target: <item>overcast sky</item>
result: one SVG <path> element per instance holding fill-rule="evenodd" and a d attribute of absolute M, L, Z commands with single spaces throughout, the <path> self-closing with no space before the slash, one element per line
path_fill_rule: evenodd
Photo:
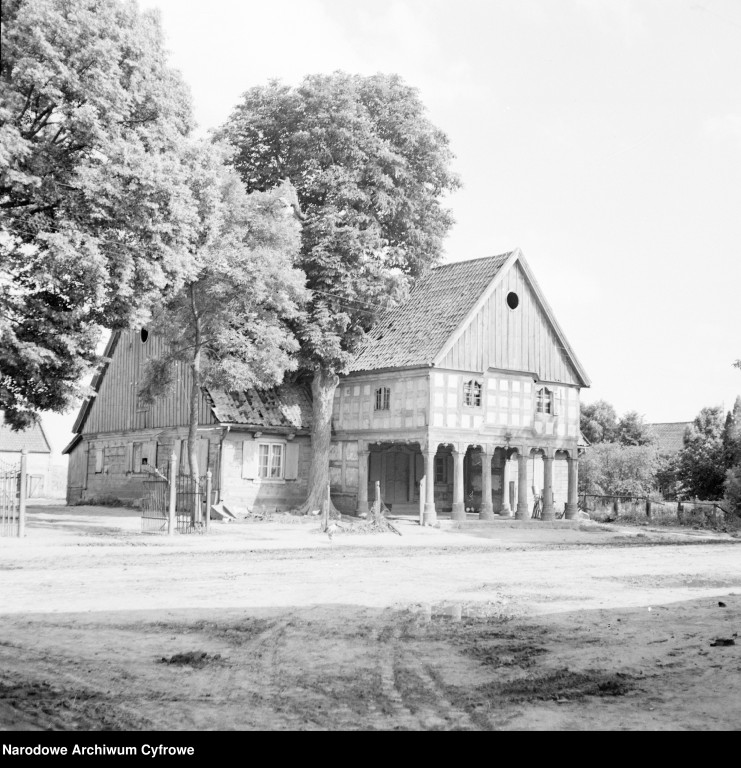
<path fill-rule="evenodd" d="M 736 0 L 262 0 L 140 0 L 140 8 L 158 8 L 172 60 L 191 88 L 201 132 L 221 125 L 246 89 L 275 77 L 292 84 L 311 72 L 397 73 L 418 89 L 433 121 L 449 135 L 464 188 L 448 199 L 457 222 L 446 243 L 446 261 L 475 258 L 522 248 L 561 326 L 593 382 L 581 400 L 607 399 L 621 413 L 634 409 L 652 422 L 692 420 L 703 406 L 724 405 L 728 410 L 741 390 L 741 371 L 730 366 L 741 353 L 741 4 Z M 75 416 L 47 421 L 62 443 Z"/>

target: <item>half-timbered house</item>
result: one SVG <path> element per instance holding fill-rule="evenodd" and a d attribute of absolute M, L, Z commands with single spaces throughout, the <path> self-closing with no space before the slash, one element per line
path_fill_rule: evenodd
<path fill-rule="evenodd" d="M 482 519 L 513 515 L 529 519 L 534 498 L 542 498 L 542 520 L 576 516 L 579 439 L 579 393 L 590 381 L 560 328 L 521 251 L 444 265 L 418 280 L 406 303 L 383 314 L 336 390 L 329 472 L 333 503 L 345 512 L 366 511 L 377 481 L 384 501 L 394 512 L 416 511 L 422 498 L 426 522 L 434 522 L 438 513 L 450 513 L 454 519 L 465 519 L 467 511 L 477 511 Z M 171 393 L 149 408 L 136 398 L 146 360 L 159 352 L 156 334 L 115 333 L 107 352 L 110 361 L 93 383 L 97 393 L 83 407 L 74 430 L 79 434 L 70 446 L 70 497 L 111 493 L 132 498 L 142 493 L 141 482 L 150 467 L 174 451 L 181 457 L 186 434 L 189 371 L 183 366 Z M 292 384 L 268 393 L 251 391 L 237 393 L 203 390 L 199 414 L 200 468 L 211 467 L 219 498 L 238 505 L 289 508 L 304 500 L 310 457 L 310 403 L 307 389 Z"/>

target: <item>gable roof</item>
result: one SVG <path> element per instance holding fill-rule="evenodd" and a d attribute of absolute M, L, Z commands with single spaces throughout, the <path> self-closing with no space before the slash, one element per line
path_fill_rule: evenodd
<path fill-rule="evenodd" d="M 222 423 L 235 424 L 253 427 L 266 427 L 293 432 L 310 430 L 312 420 L 312 405 L 309 394 L 305 387 L 297 384 L 284 384 L 272 390 L 258 390 L 254 389 L 232 392 L 214 389 L 206 390 L 212 403 L 212 410 L 217 420 Z"/>
<path fill-rule="evenodd" d="M 22 431 L 14 431 L 5 423 L 3 413 L 0 411 L 0 451 L 15 452 L 20 452 L 24 448 L 30 453 L 51 453 L 51 449 L 40 422 L 35 423 L 27 429 Z"/>
<path fill-rule="evenodd" d="M 513 253 L 506 253 L 497 256 L 453 263 L 436 267 L 418 280 L 406 302 L 382 314 L 363 345 L 351 367 L 352 371 L 431 365 L 443 346 L 468 315 L 483 293 Z"/>
<path fill-rule="evenodd" d="M 208 404 L 216 420 L 221 423 L 258 428 L 262 427 L 288 433 L 309 430 L 312 419 L 312 409 L 311 400 L 306 388 L 298 384 L 285 384 L 269 390 L 249 390 L 229 392 L 217 389 L 204 389 Z M 103 354 L 103 360 L 91 382 L 91 386 L 95 393 L 83 402 L 72 431 L 78 434 L 62 452 L 67 454 L 76 446 L 103 382 L 122 335 L 122 331 L 116 331 L 111 334 Z"/>
<path fill-rule="evenodd" d="M 583 386 L 590 386 L 590 380 L 568 342 L 521 251 L 519 247 L 510 252 L 496 256 L 465 261 L 435 267 L 417 282 L 405 303 L 382 314 L 364 343 L 350 368 L 351 372 L 396 368 L 439 365 L 446 354 L 515 263 L 519 264 L 567 359 L 574 369 Z"/>
<path fill-rule="evenodd" d="M 667 454 L 679 452 L 684 446 L 684 434 L 686 429 L 691 426 L 693 422 L 675 422 L 671 423 L 659 423 L 647 424 L 652 430 L 656 438 L 656 444 L 659 452 Z"/>
<path fill-rule="evenodd" d="M 104 360 L 98 368 L 91 381 L 90 387 L 94 390 L 95 394 L 90 396 L 85 399 L 81 407 L 72 429 L 72 433 L 81 433 L 101 386 L 104 377 L 119 341 L 121 335 L 121 331 L 113 331 L 107 341 L 103 356 Z M 71 444 L 63 452 L 67 452 Z"/>

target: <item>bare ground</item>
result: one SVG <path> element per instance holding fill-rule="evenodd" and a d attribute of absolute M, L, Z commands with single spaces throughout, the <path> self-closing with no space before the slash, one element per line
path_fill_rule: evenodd
<path fill-rule="evenodd" d="M 0 730 L 426 729 L 734 730 L 741 724 L 741 545 L 729 536 L 696 531 L 585 525 L 580 528 L 494 525 L 435 530 L 401 521 L 402 538 L 392 534 L 324 536 L 315 520 L 280 518 L 270 522 L 214 525 L 211 534 L 164 537 L 139 533 L 139 517 L 131 509 L 32 507 L 25 540 L 0 539 Z"/>

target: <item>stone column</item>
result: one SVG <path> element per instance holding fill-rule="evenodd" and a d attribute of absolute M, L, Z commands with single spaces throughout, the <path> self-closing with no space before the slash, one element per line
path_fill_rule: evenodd
<path fill-rule="evenodd" d="M 578 458 L 569 456 L 568 460 L 568 488 L 567 501 L 565 511 L 565 519 L 575 519 L 578 515 Z"/>
<path fill-rule="evenodd" d="M 548 450 L 544 454 L 543 460 L 544 464 L 544 478 L 543 495 L 541 519 L 544 521 L 550 521 L 555 519 L 555 511 L 553 503 L 553 467 L 554 455 L 552 451 Z"/>
<path fill-rule="evenodd" d="M 466 520 L 466 516 L 464 496 L 464 466 L 465 450 L 460 444 L 455 446 L 453 450 L 454 466 L 454 479 L 453 494 L 452 519 L 462 521 Z"/>
<path fill-rule="evenodd" d="M 434 500 L 434 462 L 436 450 L 429 447 L 423 451 L 425 462 L 426 485 L 427 485 L 425 498 L 424 513 L 424 525 L 432 525 L 436 524 L 437 520 L 436 510 Z"/>
<path fill-rule="evenodd" d="M 516 519 L 524 520 L 530 518 L 530 510 L 528 509 L 527 494 L 527 464 L 528 458 L 525 448 L 518 448 L 518 495 L 517 506 L 515 515 Z"/>
<path fill-rule="evenodd" d="M 494 515 L 498 515 L 502 513 L 503 500 L 502 487 L 504 484 L 504 471 L 502 465 L 500 477 L 500 487 L 496 492 L 492 490 L 493 502 L 493 509 Z M 502 459 L 501 450 L 498 454 L 495 447 L 492 450 L 492 467 L 497 470 L 499 470 Z"/>
<path fill-rule="evenodd" d="M 491 469 L 493 454 L 493 447 L 486 445 L 482 447 L 481 456 L 482 486 L 482 503 L 480 515 L 480 519 L 485 520 L 492 520 L 494 516 L 493 511 L 492 494 Z"/>
<path fill-rule="evenodd" d="M 509 501 L 509 484 L 508 461 L 507 450 L 505 447 L 503 455 L 502 476 L 501 503 L 500 515 L 504 517 L 512 517 L 512 510 Z"/>
<path fill-rule="evenodd" d="M 369 451 L 359 441 L 358 454 L 358 490 L 356 512 L 359 514 L 368 513 L 369 509 L 368 498 L 368 473 Z"/>

